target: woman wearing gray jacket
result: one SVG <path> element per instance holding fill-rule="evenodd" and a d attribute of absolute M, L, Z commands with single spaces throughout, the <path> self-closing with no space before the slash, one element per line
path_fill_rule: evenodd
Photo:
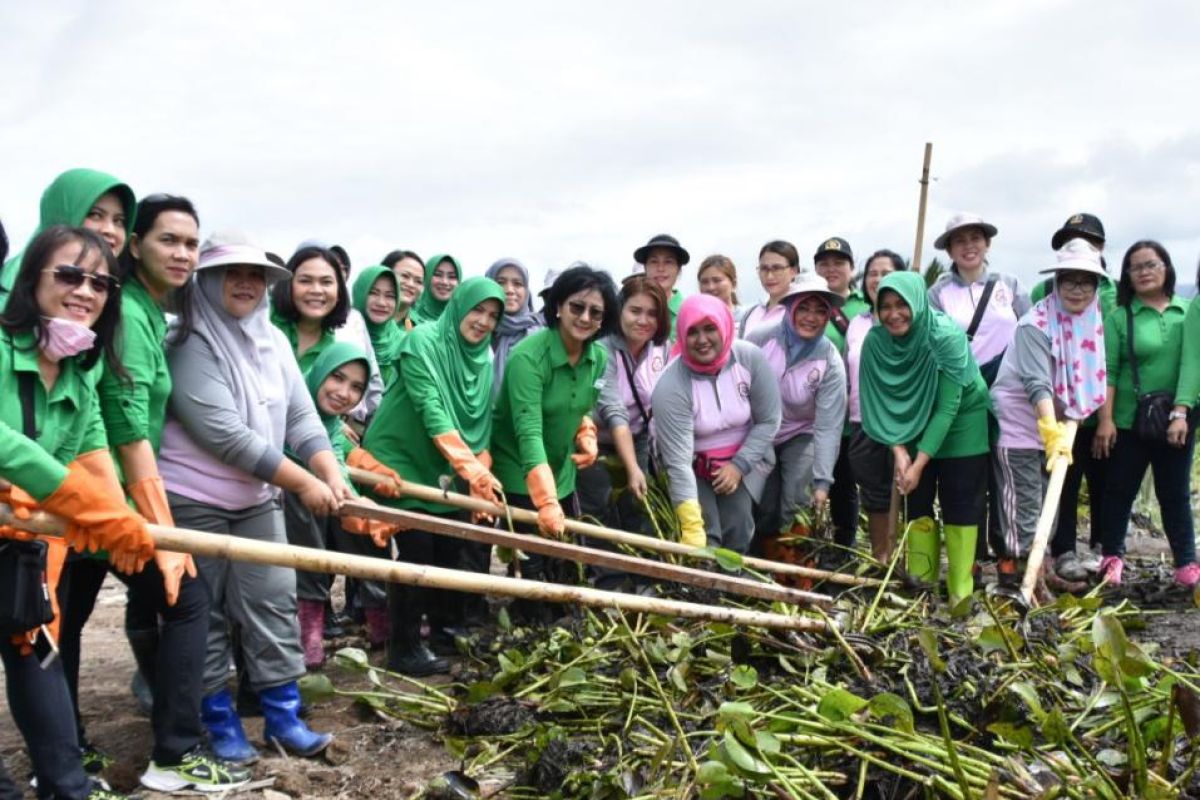
<path fill-rule="evenodd" d="M 175 521 L 181 527 L 278 543 L 287 543 L 278 489 L 293 491 L 316 516 L 334 514 L 350 493 L 286 338 L 268 319 L 267 284 L 288 277 L 287 271 L 268 260 L 264 252 L 236 237 L 212 238 L 201 249 L 198 266 L 167 337 L 167 354 L 173 385 L 158 461 Z M 215 755 L 227 761 L 245 764 L 258 758 L 246 739 L 226 683 L 232 650 L 230 627 L 237 626 L 246 663 L 246 674 L 259 695 L 265 719 L 265 738 L 304 756 L 322 751 L 333 737 L 314 733 L 296 716 L 300 705 L 297 679 L 305 673 L 298 621 L 295 570 L 197 557 L 197 567 L 212 593 L 202 714 Z M 284 457 L 285 444 L 312 472 Z"/>

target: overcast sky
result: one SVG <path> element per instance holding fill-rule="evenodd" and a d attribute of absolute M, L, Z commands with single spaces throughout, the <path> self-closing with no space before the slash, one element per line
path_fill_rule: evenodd
<path fill-rule="evenodd" d="M 686 285 L 705 254 L 724 252 L 738 264 L 745 296 L 759 295 L 754 268 L 759 247 L 770 238 L 791 239 L 806 258 L 827 235 L 844 235 L 860 257 L 882 246 L 912 255 L 923 145 L 935 143 L 924 261 L 951 211 L 973 209 L 998 226 L 990 263 L 1027 281 L 1052 261 L 1049 236 L 1073 211 L 1097 212 L 1108 228 L 1110 263 L 1136 238 L 1161 238 L 1189 283 L 1200 255 L 1200 56 L 1200 3 L 1133 3 L 1102 0 L 976 2 L 551 2 L 458 3 L 146 2 L 76 1 L 0 5 L 0 216 L 18 246 L 34 228 L 40 191 L 63 169 L 84 165 L 114 173 L 143 195 L 160 190 L 189 195 L 197 204 L 204 230 L 237 228 L 283 255 L 311 236 L 346 245 L 356 266 L 374 263 L 394 247 L 455 254 L 473 275 L 501 256 L 520 257 L 537 275 L 580 258 L 625 276 L 635 248 L 658 231 L 675 234 L 694 255 Z"/>

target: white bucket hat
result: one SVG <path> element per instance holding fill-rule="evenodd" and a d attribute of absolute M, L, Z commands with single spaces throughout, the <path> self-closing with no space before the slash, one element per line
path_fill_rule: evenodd
<path fill-rule="evenodd" d="M 1040 270 L 1039 274 L 1046 274 L 1064 271 L 1075 271 L 1091 273 L 1107 278 L 1107 274 L 1102 265 L 1100 251 L 1089 242 L 1082 238 L 1075 238 L 1066 242 L 1056 252 L 1057 263 L 1049 268 Z"/>
<path fill-rule="evenodd" d="M 805 294 L 815 294 L 820 296 L 828 302 L 833 307 L 840 307 L 844 304 L 845 300 L 842 296 L 829 290 L 826 279 L 812 272 L 804 271 L 789 285 L 787 294 L 779 301 L 785 305 L 791 300 Z"/>
<path fill-rule="evenodd" d="M 215 232 L 205 241 L 200 250 L 197 271 L 216 267 L 236 265 L 258 266 L 263 268 L 266 282 L 270 284 L 291 278 L 291 272 L 267 258 L 265 251 L 253 244 L 241 232 Z"/>
<path fill-rule="evenodd" d="M 969 212 L 958 212 L 951 216 L 947 223 L 944 232 L 934 241 L 934 248 L 947 251 L 951 235 L 957 230 L 969 227 L 977 227 L 982 230 L 989 240 L 997 234 L 998 230 L 995 226 L 985 221 L 983 217 L 977 214 Z"/>

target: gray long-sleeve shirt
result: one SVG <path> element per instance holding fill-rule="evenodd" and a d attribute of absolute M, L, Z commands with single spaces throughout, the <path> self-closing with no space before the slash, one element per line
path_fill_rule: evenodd
<path fill-rule="evenodd" d="M 692 466 L 695 453 L 695 410 L 693 406 L 693 380 L 709 384 L 705 389 L 714 392 L 719 406 L 723 398 L 717 392 L 719 378 L 737 365 L 744 367 L 751 377 L 748 389 L 751 412 L 751 428 L 730 462 L 742 473 L 747 490 L 756 499 L 760 496 L 763 484 L 775 461 L 773 441 L 781 421 L 781 403 L 778 385 L 764 356 L 757 346 L 741 340 L 734 342 L 729 360 L 718 375 L 710 376 L 693 372 L 681 358 L 675 359 L 666 369 L 655 387 L 652 398 L 656 447 L 668 474 L 672 503 L 676 505 L 698 497 L 696 479 Z"/>

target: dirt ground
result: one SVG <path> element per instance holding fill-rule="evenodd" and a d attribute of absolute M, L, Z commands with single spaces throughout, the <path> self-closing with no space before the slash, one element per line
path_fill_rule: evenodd
<path fill-rule="evenodd" d="M 240 798 L 408 798 L 418 796 L 430 779 L 458 766 L 430 733 L 404 723 L 382 720 L 345 697 L 314 707 L 308 722 L 314 729 L 333 732 L 338 739 L 327 757 L 314 760 L 290 758 L 263 747 L 263 757 L 253 769 L 256 783 L 274 780 L 272 784 L 236 794 Z M 151 749 L 149 720 L 140 714 L 128 688 L 134 663 L 122 631 L 125 594 L 118 581 L 108 580 L 99 598 L 96 611 L 85 632 L 80 694 L 89 737 L 118 761 L 104 775 L 116 790 L 134 791 Z M 1146 628 L 1136 637 L 1161 643 L 1162 649 L 1181 653 L 1200 648 L 1200 612 L 1183 590 L 1127 590 L 1125 597 L 1155 607 L 1144 615 Z M 1137 559 L 1136 576 L 1156 574 L 1162 578 L 1155 586 L 1169 586 L 1169 551 L 1164 538 L 1140 532 L 1129 536 L 1129 550 Z M 7 703 L 0 698 L 0 754 L 15 778 L 28 779 L 29 766 L 20 737 L 7 713 Z M 363 674 L 329 666 L 325 671 L 338 689 L 356 690 L 368 686 Z M 262 719 L 246 719 L 247 736 L 261 745 Z M 366 646 L 360 635 L 328 644 L 330 652 L 341 646 Z M 165 797 L 154 793 L 143 793 L 143 798 Z M 378 664 L 383 654 L 375 653 L 371 660 Z"/>

